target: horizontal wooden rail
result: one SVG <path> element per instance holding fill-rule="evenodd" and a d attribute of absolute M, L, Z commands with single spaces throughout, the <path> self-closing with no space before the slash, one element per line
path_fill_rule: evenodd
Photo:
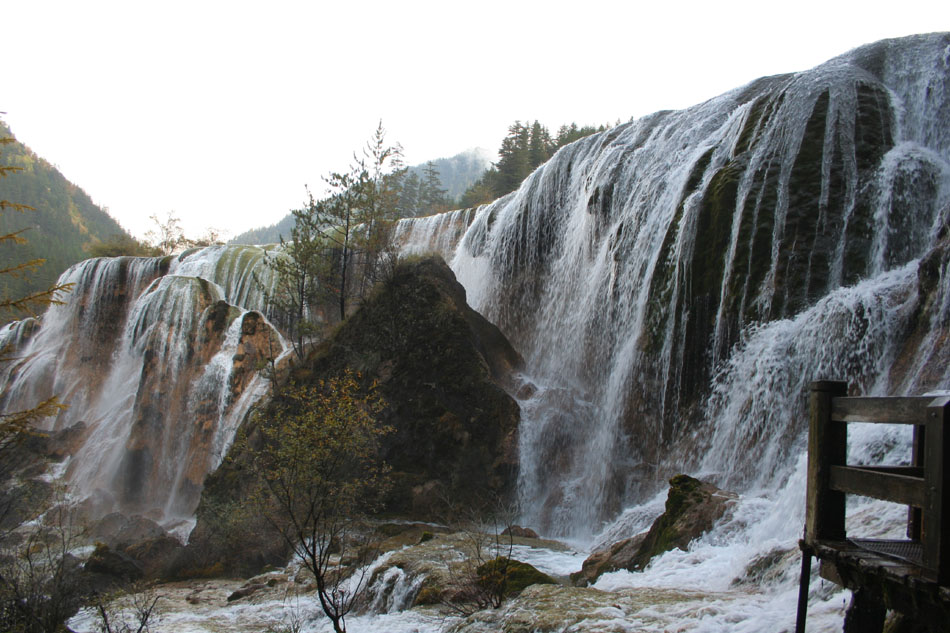
<path fill-rule="evenodd" d="M 837 397 L 832 400 L 831 411 L 831 420 L 842 422 L 862 422 L 896 424 L 923 424 L 926 413 L 926 409 L 930 402 L 930 398 L 922 397 Z"/>
<path fill-rule="evenodd" d="M 855 607 L 861 594 L 866 605 L 875 603 L 874 620 L 845 622 L 845 631 L 882 630 L 886 607 L 915 614 L 929 595 L 939 596 L 935 603 L 950 605 L 950 464 L 950 396 L 888 397 L 847 397 L 847 384 L 840 381 L 819 381 L 812 383 L 809 404 L 808 469 L 805 536 L 796 633 L 804 632 L 811 554 L 817 555 L 822 562 L 821 575 L 855 591 L 850 614 L 863 612 Z M 848 423 L 876 423 L 913 425 L 913 442 L 909 465 L 860 465 L 847 463 Z M 908 506 L 907 540 L 849 539 L 846 528 L 846 494 L 855 494 Z M 931 621 L 946 621 L 950 606 Z"/>
<path fill-rule="evenodd" d="M 847 493 L 865 496 L 915 507 L 923 507 L 926 501 L 926 492 L 923 478 L 889 472 L 897 469 L 879 469 L 871 467 L 839 466 L 831 465 L 830 484 L 831 489 Z M 917 472 L 923 469 L 910 469 Z"/>

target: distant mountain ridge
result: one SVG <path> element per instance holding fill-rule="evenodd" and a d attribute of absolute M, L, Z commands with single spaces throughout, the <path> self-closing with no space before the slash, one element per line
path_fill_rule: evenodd
<path fill-rule="evenodd" d="M 18 245 L 6 243 L 0 246 L 0 268 L 6 268 L 15 264 L 38 258 L 46 259 L 46 264 L 26 277 L 0 276 L 0 292 L 4 297 L 19 296 L 50 287 L 68 267 L 88 257 L 86 250 L 90 245 L 117 235 L 129 237 L 126 231 L 78 186 L 70 182 L 51 164 L 18 141 L 0 146 L 0 164 L 21 169 L 0 179 L 0 200 L 33 207 L 33 211 L 18 212 L 7 208 L 0 216 L 0 235 L 21 231 L 27 243 Z M 9 126 L 0 120 L 0 138 L 15 138 Z M 9 315 L 0 315 L 0 320 L 6 320 Z"/>
<path fill-rule="evenodd" d="M 422 178 L 427 164 L 431 162 L 439 173 L 439 177 L 449 199 L 455 201 L 474 183 L 480 178 L 491 165 L 495 156 L 493 152 L 484 148 L 472 148 L 451 157 L 437 159 L 409 167 L 408 172 Z M 279 242 L 282 235 L 286 239 L 294 225 L 294 218 L 290 212 L 279 221 L 271 225 L 249 230 L 231 239 L 230 244 L 266 244 Z"/>
<path fill-rule="evenodd" d="M 415 173 L 421 177 L 428 162 L 434 165 L 439 174 L 442 185 L 450 199 L 457 200 L 471 184 L 478 180 L 497 158 L 496 153 L 481 147 L 469 149 L 449 158 L 441 158 L 408 168 L 411 173 Z"/>

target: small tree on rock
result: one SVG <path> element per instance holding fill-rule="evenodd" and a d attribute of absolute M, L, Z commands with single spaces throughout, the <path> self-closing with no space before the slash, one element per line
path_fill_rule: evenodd
<path fill-rule="evenodd" d="M 259 448 L 250 450 L 251 462 L 261 484 L 259 502 L 266 517 L 278 530 L 296 557 L 314 576 L 321 606 L 338 633 L 346 632 L 345 617 L 356 605 L 367 585 L 366 566 L 371 555 L 363 520 L 387 490 L 387 468 L 379 458 L 379 439 L 390 430 L 377 422 L 376 417 L 384 405 L 373 387 L 365 391 L 360 387 L 357 375 L 347 372 L 340 377 L 310 386 L 289 385 L 266 413 L 258 416 Z"/>

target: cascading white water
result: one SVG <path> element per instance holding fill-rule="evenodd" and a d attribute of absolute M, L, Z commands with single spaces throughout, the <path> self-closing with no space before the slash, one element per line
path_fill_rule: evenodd
<path fill-rule="evenodd" d="M 598 589 L 673 588 L 699 594 L 652 608 L 648 622 L 620 622 L 606 630 L 789 631 L 794 614 L 797 549 L 804 513 L 804 401 L 807 382 L 817 378 L 846 378 L 863 394 L 911 394 L 950 387 L 950 350 L 946 336 L 950 315 L 950 246 L 945 231 L 950 202 L 950 34 L 933 34 L 865 46 L 806 73 L 766 78 L 682 112 L 662 112 L 569 145 L 531 176 L 518 191 L 480 209 L 405 221 L 397 229 L 407 252 L 433 250 L 447 255 L 473 306 L 499 325 L 526 358 L 525 376 L 538 386 L 522 404 L 520 487 L 525 521 L 549 533 L 606 543 L 644 530 L 663 507 L 665 477 L 683 469 L 742 493 L 730 515 L 685 551 L 666 552 L 641 573 L 615 572 L 599 579 Z M 909 440 L 903 432 L 859 425 L 849 434 L 852 459 L 864 462 L 907 460 Z M 904 519 L 904 508 L 859 501 L 852 503 L 849 530 L 867 536 L 892 535 Z M 812 631 L 840 630 L 843 596 L 813 582 L 809 623 Z M 376 611 L 398 608 L 418 580 L 395 568 L 377 578 Z M 207 250 L 189 263 L 200 270 L 225 270 Z M 441 621 L 418 623 L 413 615 L 404 630 L 437 630 Z M 391 631 L 391 624 L 370 618 L 367 627 Z"/>
<path fill-rule="evenodd" d="M 283 342 L 264 320 L 251 316 L 247 309 L 260 308 L 260 293 L 254 276 L 266 276 L 262 249 L 251 247 L 212 247 L 173 258 L 122 258 L 86 260 L 64 273 L 59 282 L 75 284 L 66 304 L 49 308 L 40 325 L 13 324 L 3 335 L 14 343 L 16 360 L 3 368 L 3 410 L 22 410 L 56 393 L 70 407 L 46 424 L 49 431 L 74 430 L 65 471 L 70 493 L 82 501 L 91 519 L 113 511 L 145 515 L 184 536 L 189 531 L 204 477 L 219 464 L 249 408 L 266 392 L 267 384 L 254 365 L 259 356 L 278 356 L 286 349 Z"/>
<path fill-rule="evenodd" d="M 804 389 L 812 378 L 835 376 L 849 379 L 865 393 L 911 393 L 948 386 L 945 374 L 919 368 L 911 375 L 891 376 L 891 367 L 902 350 L 917 307 L 917 260 L 938 244 L 950 205 L 950 148 L 947 130 L 950 37 L 939 34 L 866 46 L 804 73 L 763 79 L 684 111 L 659 113 L 569 145 L 529 177 L 518 191 L 476 211 L 450 259 L 472 305 L 502 328 L 526 359 L 525 373 L 540 387 L 522 406 L 521 484 L 524 519 L 554 534 L 588 537 L 624 505 L 651 496 L 671 473 L 689 468 L 742 491 L 780 486 L 790 476 L 802 445 Z M 431 248 L 431 235 L 450 235 L 465 228 L 455 217 L 438 216 L 404 221 L 408 250 Z M 927 339 L 933 361 L 946 355 L 932 330 Z"/>
<path fill-rule="evenodd" d="M 403 254 L 408 255 L 435 252 L 449 260 L 454 251 L 459 239 L 471 222 L 474 215 L 474 209 L 463 209 L 440 214 L 420 222 L 404 221 L 397 224 L 393 238 L 396 243 L 404 245 Z"/>

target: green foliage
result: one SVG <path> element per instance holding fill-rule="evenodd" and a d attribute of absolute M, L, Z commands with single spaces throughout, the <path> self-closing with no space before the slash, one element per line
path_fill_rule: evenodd
<path fill-rule="evenodd" d="M 7 258 L 11 246 L 27 246 L 27 241 L 22 235 L 24 229 L 5 233 L 0 228 L 0 251 L 4 256 L 0 269 L 0 315 L 6 319 L 35 313 L 38 308 L 55 303 L 62 303 L 60 295 L 70 289 L 70 285 L 51 285 L 47 287 L 11 284 L 10 279 L 22 281 L 25 275 L 38 269 L 46 261 L 40 257 L 17 262 Z M 11 461 L 8 453 L 33 428 L 37 421 L 56 414 L 65 406 L 52 396 L 28 410 L 16 411 L 3 410 L 0 414 L 0 478 L 5 478 Z M 34 210 L 30 206 L 0 198 L 0 226 L 7 227 L 7 211 L 12 210 L 19 213 Z M 0 183 L 12 174 L 20 174 L 25 167 L 2 165 L 0 169 Z M 0 363 L 12 361 L 10 349 L 0 349 Z M 0 138 L 0 147 L 17 147 L 13 138 Z M 25 288 L 25 294 L 11 294 L 12 288 Z M 0 508 L 1 519 L 8 508 Z M 0 192 L 0 196 L 11 190 L 7 188 Z M 1 123 L 0 130 L 9 131 Z"/>
<path fill-rule="evenodd" d="M 486 152 L 478 150 L 469 150 L 448 158 L 439 158 L 409 169 L 409 174 L 416 173 L 420 178 L 424 170 L 429 164 L 433 166 L 439 177 L 440 187 L 446 189 L 446 195 L 453 207 L 457 208 L 457 202 L 463 193 L 482 176 L 491 163 Z"/>
<path fill-rule="evenodd" d="M 2 155 L 0 170 L 0 237 L 0 269 L 6 273 L 0 275 L 0 297 L 43 297 L 43 293 L 55 284 L 60 274 L 71 265 L 86 258 L 88 246 L 124 231 L 104 210 L 95 205 L 81 189 L 70 182 L 54 167 L 14 139 L 8 126 L 0 120 L 0 148 Z M 0 322 L 5 322 L 43 308 L 42 302 L 31 301 L 26 304 L 12 305 L 5 303 L 0 311 Z"/>
<path fill-rule="evenodd" d="M 247 231 L 233 238 L 230 243 L 236 244 L 259 245 L 279 243 L 283 239 L 287 239 L 293 226 L 295 221 L 293 213 L 291 211 L 278 222 L 272 225 Z"/>
<path fill-rule="evenodd" d="M 402 218 L 424 216 L 448 210 L 456 206 L 456 199 L 484 173 L 486 163 L 478 153 L 470 151 L 448 158 L 443 158 L 403 169 L 394 169 L 388 177 L 388 186 L 398 192 L 397 217 Z M 296 218 L 291 212 L 275 224 L 245 232 L 232 239 L 231 243 L 259 245 L 276 243 L 288 239 Z"/>
<path fill-rule="evenodd" d="M 268 262 L 276 280 L 273 290 L 267 291 L 271 314 L 282 328 L 291 334 L 298 357 L 303 358 L 306 346 L 317 334 L 317 305 L 321 299 L 332 296 L 338 308 L 340 320 L 346 319 L 351 302 L 362 300 L 377 281 L 391 272 L 398 257 L 392 237 L 401 197 L 400 185 L 405 173 L 401 159 L 401 146 L 386 144 L 385 132 L 381 122 L 359 158 L 356 154 L 348 170 L 330 173 L 325 179 L 329 189 L 326 197 L 317 201 L 308 189 L 308 203 L 304 209 L 293 211 L 294 223 L 289 242 L 282 241 L 283 250 L 269 258 Z"/>
<path fill-rule="evenodd" d="M 154 247 L 125 234 L 114 234 L 103 240 L 92 244 L 87 247 L 87 252 L 90 257 L 104 257 L 137 256 L 143 257 L 160 256 L 161 252 L 158 248 Z"/>
<path fill-rule="evenodd" d="M 319 280 L 326 277 L 331 262 L 327 254 L 328 241 L 323 234 L 316 217 L 309 209 L 292 211 L 295 223 L 290 232 L 290 240 L 286 242 L 281 237 L 281 248 L 267 253 L 266 262 L 273 274 L 272 280 L 259 282 L 265 293 L 271 319 L 290 339 L 298 358 L 304 358 L 309 343 L 318 329 L 318 316 L 317 305 L 324 293 Z"/>
<path fill-rule="evenodd" d="M 478 582 L 483 589 L 494 597 L 499 607 L 504 599 L 518 595 L 527 587 L 534 584 L 557 584 L 554 580 L 528 563 L 524 563 L 507 557 L 499 556 L 479 566 L 476 571 L 478 575 Z"/>
<path fill-rule="evenodd" d="M 524 180 L 532 171 L 552 157 L 555 152 L 561 147 L 591 134 L 607 130 L 606 126 L 593 127 L 589 126 L 579 127 L 574 123 L 560 128 L 557 136 L 553 139 L 548 130 L 536 120 L 530 125 L 515 121 L 509 128 L 507 136 L 503 139 L 498 154 L 500 160 L 461 196 L 460 201 L 461 208 L 472 207 L 490 202 L 517 189 Z"/>
<path fill-rule="evenodd" d="M 251 464 L 262 485 L 258 501 L 260 509 L 279 531 L 296 556 L 314 576 L 321 605 L 339 633 L 345 630 L 345 619 L 366 586 L 364 577 L 350 577 L 367 562 L 367 542 L 360 537 L 359 522 L 367 513 L 373 511 L 386 490 L 388 469 L 379 457 L 379 439 L 391 430 L 377 422 L 377 416 L 384 405 L 373 385 L 367 391 L 360 387 L 358 375 L 346 371 L 340 377 L 308 386 L 288 385 L 265 414 L 258 415 L 261 448 L 252 452 Z"/>
<path fill-rule="evenodd" d="M 447 211 L 452 207 L 452 203 L 442 185 L 438 169 L 431 160 L 423 166 L 421 170 L 408 170 L 397 175 L 397 179 L 393 184 L 395 189 L 399 192 L 398 217 L 416 217 L 430 215 Z"/>

